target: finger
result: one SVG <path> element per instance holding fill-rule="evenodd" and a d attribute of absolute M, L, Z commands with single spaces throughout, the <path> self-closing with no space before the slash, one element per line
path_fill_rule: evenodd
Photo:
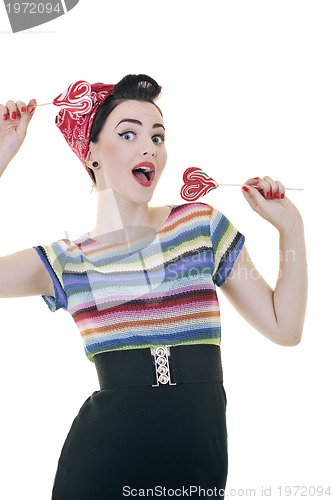
<path fill-rule="evenodd" d="M 250 185 L 254 186 L 259 184 L 258 183 L 262 180 L 260 177 L 253 177 L 255 178 L 250 178 L 246 180 L 244 184 L 246 185 Z"/>
<path fill-rule="evenodd" d="M 263 209 L 264 207 L 268 202 L 262 195 L 258 190 L 258 189 L 252 186 L 248 185 L 244 185 L 242 188 L 243 195 L 244 195 L 247 201 L 253 210 L 257 212 L 258 214 L 263 215 L 264 211 Z"/>
<path fill-rule="evenodd" d="M 21 115 L 27 112 L 27 106 L 25 102 L 20 100 L 16 102 L 16 106 L 18 110 Z"/>
<path fill-rule="evenodd" d="M 279 198 L 281 199 L 285 198 L 285 187 L 281 182 L 277 180 L 276 182 L 278 186 Z"/>
<path fill-rule="evenodd" d="M 265 179 L 267 178 L 254 177 L 256 178 L 251 178 L 246 181 L 245 185 L 255 186 L 259 192 L 262 196 L 269 199 L 272 195 L 271 191 L 271 187 L 270 183 Z"/>
<path fill-rule="evenodd" d="M 266 197 L 275 199 L 279 198 L 278 184 L 273 179 L 268 176 L 265 176 L 263 179 L 267 182 L 269 186 L 270 186 L 268 191 L 266 193 Z"/>
<path fill-rule="evenodd" d="M 19 122 L 17 127 L 17 131 L 20 133 L 25 134 L 27 127 L 31 120 L 34 114 L 35 108 L 36 110 L 36 105 L 37 103 L 35 99 L 31 99 L 26 107 L 27 111 L 21 113 L 21 118 Z"/>
<path fill-rule="evenodd" d="M 7 121 L 9 117 L 8 110 L 6 106 L 2 104 L 0 104 L 0 119 L 3 121 Z"/>
<path fill-rule="evenodd" d="M 29 114 L 33 114 L 35 112 L 37 103 L 35 99 L 31 99 L 28 104 L 28 112 Z"/>
<path fill-rule="evenodd" d="M 7 107 L 9 117 L 7 117 L 11 120 L 15 120 L 17 119 L 18 111 L 16 104 L 13 100 L 9 100 L 6 104 L 6 109 Z"/>

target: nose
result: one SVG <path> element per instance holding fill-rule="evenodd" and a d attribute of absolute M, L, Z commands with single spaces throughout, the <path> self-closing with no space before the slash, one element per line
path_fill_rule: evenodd
<path fill-rule="evenodd" d="M 154 157 L 156 153 L 156 146 L 152 141 L 150 137 L 143 145 L 143 156 L 150 156 Z"/>
<path fill-rule="evenodd" d="M 148 155 L 153 156 L 155 156 L 155 152 L 152 152 L 146 151 L 142 154 L 145 156 L 147 155 L 148 157 Z"/>

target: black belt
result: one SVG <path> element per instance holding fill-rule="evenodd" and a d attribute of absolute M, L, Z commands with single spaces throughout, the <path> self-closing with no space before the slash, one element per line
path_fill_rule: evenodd
<path fill-rule="evenodd" d="M 223 382 L 220 346 L 209 344 L 195 344 L 193 345 L 169 346 L 157 346 L 153 348 L 132 349 L 106 352 L 94 356 L 94 361 L 97 371 L 100 386 L 102 390 L 120 387 L 150 386 L 155 387 L 175 385 L 182 383 L 201 382 Z"/>

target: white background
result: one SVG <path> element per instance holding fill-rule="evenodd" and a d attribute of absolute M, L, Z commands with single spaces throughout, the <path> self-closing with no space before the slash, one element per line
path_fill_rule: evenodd
<path fill-rule="evenodd" d="M 331 298 L 332 269 L 331 262 L 333 87 L 333 3 L 329 0 L 220 0 L 165 2 L 128 0 L 124 2 L 82 0 L 69 14 L 33 30 L 12 35 L 3 4 L 0 8 L 1 77 L 0 101 L 35 98 L 41 103 L 50 102 L 71 83 L 81 79 L 114 83 L 128 73 L 150 73 L 163 87 L 162 107 L 166 122 L 169 163 L 153 200 L 155 205 L 181 203 L 180 190 L 184 168 L 198 165 L 219 182 L 242 183 L 249 177 L 268 175 L 284 182 L 286 186 L 304 187 L 304 192 L 290 191 L 289 196 L 302 212 L 306 229 L 310 285 L 307 317 L 301 345 L 291 348 L 278 347 L 259 335 L 239 317 L 221 295 L 223 361 L 227 394 L 230 466 L 228 489 L 241 489 L 237 497 L 251 496 L 245 489 L 256 489 L 255 499 L 263 497 L 262 487 L 266 488 L 266 496 L 280 499 L 278 485 L 330 486 L 333 496 L 332 379 L 333 332 Z M 69 427 L 83 401 L 98 387 L 94 366 L 85 359 L 79 333 L 71 317 L 64 311 L 51 314 L 39 297 L 3 300 L 0 305 L 1 331 L 0 497 L 8 500 L 25 499 L 44 500 L 49 498 L 58 456 Z M 38 108 L 23 147 L 1 179 L 0 190 L 1 233 L 0 250 L 1 255 L 63 238 L 66 231 L 72 239 L 93 228 L 95 195 L 91 191 L 89 178 L 53 123 L 56 111 L 52 105 Z M 246 237 L 249 253 L 265 278 L 273 287 L 277 275 L 278 239 L 276 230 L 249 209 L 240 188 L 220 187 L 202 199 L 224 212 Z"/>

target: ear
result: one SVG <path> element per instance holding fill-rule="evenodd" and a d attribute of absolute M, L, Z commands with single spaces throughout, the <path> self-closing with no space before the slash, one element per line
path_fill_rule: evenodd
<path fill-rule="evenodd" d="M 86 158 L 85 162 L 86 160 L 87 164 L 88 162 L 92 162 L 93 161 L 93 157 L 90 147 L 87 155 Z"/>
<path fill-rule="evenodd" d="M 98 161 L 98 151 L 97 144 L 90 142 L 89 144 L 89 148 L 88 153 L 86 157 L 86 161 L 88 162 L 92 162 L 96 160 Z"/>

